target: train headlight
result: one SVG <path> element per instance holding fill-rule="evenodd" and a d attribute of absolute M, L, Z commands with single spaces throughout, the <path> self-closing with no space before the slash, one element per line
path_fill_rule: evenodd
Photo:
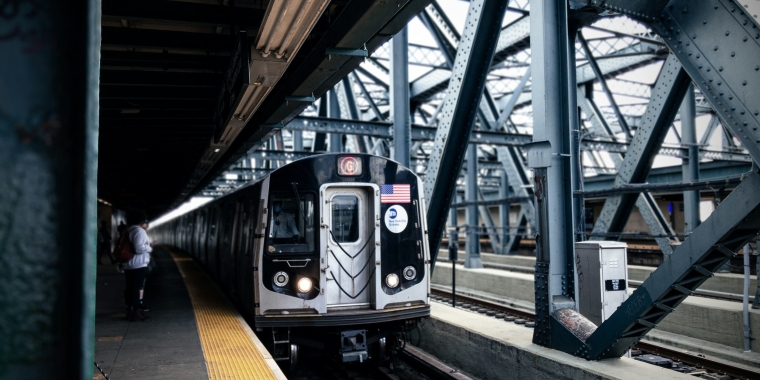
<path fill-rule="evenodd" d="M 286 286 L 289 281 L 289 277 L 287 273 L 286 273 L 282 271 L 276 273 L 274 277 L 274 281 L 275 285 L 279 287 L 283 287 Z"/>
<path fill-rule="evenodd" d="M 311 279 L 306 277 L 303 277 L 297 281 L 297 288 L 298 292 L 303 293 L 307 293 L 311 291 L 312 290 L 313 284 Z"/>
<path fill-rule="evenodd" d="M 399 284 L 399 277 L 394 273 L 390 273 L 386 278 L 386 285 L 391 288 L 396 288 Z"/>
<path fill-rule="evenodd" d="M 403 271 L 403 275 L 406 280 L 414 280 L 416 277 L 416 268 L 412 266 L 407 266 Z"/>

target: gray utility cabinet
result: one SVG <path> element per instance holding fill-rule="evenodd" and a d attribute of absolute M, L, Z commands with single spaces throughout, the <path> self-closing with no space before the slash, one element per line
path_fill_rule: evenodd
<path fill-rule="evenodd" d="M 586 241 L 575 243 L 575 262 L 576 268 L 579 312 L 598 326 L 613 314 L 616 309 L 628 298 L 627 244 L 613 241 Z"/>

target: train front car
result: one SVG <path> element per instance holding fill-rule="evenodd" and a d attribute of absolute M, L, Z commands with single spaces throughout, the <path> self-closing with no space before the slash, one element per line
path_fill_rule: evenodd
<path fill-rule="evenodd" d="M 271 328 L 274 356 L 296 361 L 300 348 L 311 347 L 337 354 L 342 361 L 362 361 L 383 356 L 386 350 L 396 346 L 403 332 L 411 330 L 422 317 L 429 316 L 429 254 L 422 183 L 412 171 L 387 158 L 357 154 L 326 154 L 296 161 L 273 172 L 261 182 L 262 207 L 256 226 L 255 262 L 256 300 L 255 324 L 258 330 Z"/>

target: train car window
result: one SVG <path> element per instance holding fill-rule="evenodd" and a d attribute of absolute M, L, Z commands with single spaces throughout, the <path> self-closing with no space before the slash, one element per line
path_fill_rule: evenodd
<path fill-rule="evenodd" d="M 296 196 L 273 196 L 269 223 L 268 246 L 269 253 L 304 253 L 313 251 L 315 244 L 314 218 L 315 212 L 314 207 L 314 194 L 300 194 L 300 209 Z"/>
<path fill-rule="evenodd" d="M 351 195 L 336 195 L 331 200 L 331 211 L 332 215 L 331 226 L 331 230 L 333 238 L 337 243 L 352 243 L 358 241 L 359 237 L 359 201 L 358 197 Z"/>

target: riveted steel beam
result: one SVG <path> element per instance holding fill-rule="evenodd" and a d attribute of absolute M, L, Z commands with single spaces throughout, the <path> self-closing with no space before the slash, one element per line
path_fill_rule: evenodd
<path fill-rule="evenodd" d="M 576 0 L 577 6 L 584 5 L 593 6 L 605 10 L 620 13 L 646 21 L 654 21 L 659 15 L 659 14 L 668 3 L 668 0 Z"/>
<path fill-rule="evenodd" d="M 670 55 L 664 64 L 654 89 L 652 99 L 644 115 L 643 121 L 633 139 L 615 181 L 615 186 L 619 186 L 629 183 L 641 183 L 645 182 L 655 154 L 659 149 L 672 122 L 690 83 L 690 79 L 674 55 Z M 596 236 L 603 238 L 608 232 L 621 232 L 639 196 L 633 195 L 617 195 L 608 197 L 592 232 L 592 238 Z"/>
<path fill-rule="evenodd" d="M 553 347 L 554 335 L 549 323 L 549 316 L 554 310 L 567 307 L 574 308 L 572 280 L 573 276 L 574 228 L 572 195 L 566 190 L 574 188 L 570 163 L 576 153 L 572 152 L 570 119 L 577 117 L 577 110 L 572 117 L 570 113 L 576 92 L 570 90 L 572 64 L 568 54 L 572 51 L 568 34 L 575 36 L 575 30 L 569 31 L 567 3 L 562 0 L 531 0 L 531 20 L 532 90 L 540 101 L 533 104 L 534 141 L 528 149 L 528 165 L 533 168 L 537 216 L 535 292 L 536 296 L 536 325 L 532 342 L 547 347 Z"/>
<path fill-rule="evenodd" d="M 753 171 L 679 247 L 653 272 L 609 318 L 589 334 L 584 340 L 571 333 L 571 327 L 563 325 L 562 320 L 554 315 L 551 327 L 556 330 L 559 345 L 558 349 L 587 359 L 594 360 L 621 356 L 674 310 L 682 301 L 705 281 L 760 231 L 760 182 L 760 174 Z"/>
<path fill-rule="evenodd" d="M 658 22 L 652 23 L 653 29 L 660 34 L 667 45 L 679 59 L 684 68 L 694 80 L 694 84 L 698 87 L 728 128 L 737 136 L 756 162 L 760 162 L 760 78 L 757 73 L 760 69 L 760 33 L 754 17 L 745 12 L 734 1 L 719 0 L 708 2 L 680 0 L 674 0 L 663 12 Z"/>
<path fill-rule="evenodd" d="M 456 80 L 451 81 L 434 141 L 434 147 L 431 153 L 425 178 L 425 198 L 427 202 L 429 234 L 429 244 L 432 255 L 431 270 L 434 266 L 444 229 L 449 205 L 457 184 L 451 177 L 451 173 L 458 173 L 461 169 L 468 142 L 467 138 L 471 132 L 497 41 L 498 34 L 494 31 L 499 30 L 504 14 L 507 2 L 492 0 L 471 1 L 462 40 L 459 44 L 452 75 Z"/>

